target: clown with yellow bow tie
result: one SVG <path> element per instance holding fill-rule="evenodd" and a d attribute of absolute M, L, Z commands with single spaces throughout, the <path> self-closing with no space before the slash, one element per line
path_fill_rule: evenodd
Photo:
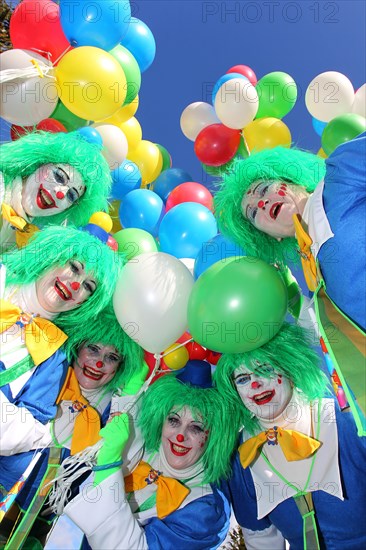
<path fill-rule="evenodd" d="M 219 392 L 230 402 L 240 406 L 243 429 L 239 449 L 233 461 L 233 474 L 223 488 L 231 500 L 238 523 L 242 526 L 247 550 L 284 549 L 286 539 L 292 550 L 340 548 L 344 550 L 358 550 L 366 545 L 366 531 L 364 520 L 366 509 L 366 489 L 363 477 L 357 475 L 366 458 L 365 440 L 357 436 L 356 428 L 349 413 L 341 414 L 334 399 L 326 396 L 326 380 L 318 365 L 318 358 L 309 345 L 305 330 L 285 324 L 279 333 L 263 347 L 246 353 L 222 355 L 215 374 Z"/>

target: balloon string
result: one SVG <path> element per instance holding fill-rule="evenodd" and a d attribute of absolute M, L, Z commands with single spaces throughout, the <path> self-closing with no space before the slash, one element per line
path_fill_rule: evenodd
<path fill-rule="evenodd" d="M 251 152 L 248 145 L 244 135 L 244 133 L 242 130 L 242 135 L 244 143 L 245 146 L 248 153 L 248 156 L 252 155 L 251 154 Z"/>
<path fill-rule="evenodd" d="M 69 48 L 73 48 L 72 47 L 70 43 L 68 46 L 62 54 L 57 58 L 53 64 L 54 65 L 56 65 L 61 58 L 71 49 Z"/>

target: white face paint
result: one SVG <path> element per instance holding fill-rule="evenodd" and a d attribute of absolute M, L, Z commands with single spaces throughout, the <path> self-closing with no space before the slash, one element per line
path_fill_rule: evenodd
<path fill-rule="evenodd" d="M 65 266 L 54 268 L 45 273 L 36 283 L 37 298 L 44 309 L 52 313 L 59 313 L 72 310 L 77 308 L 83 303 L 95 292 L 97 285 L 92 273 L 85 272 L 83 263 L 75 259 L 68 262 Z"/>
<path fill-rule="evenodd" d="M 283 413 L 290 401 L 292 396 L 292 387 L 289 379 L 275 372 L 273 368 L 269 365 L 263 365 L 257 367 L 255 373 L 243 365 L 234 371 L 234 383 L 241 399 L 245 407 L 261 420 L 273 420 Z"/>
<path fill-rule="evenodd" d="M 194 418 L 191 411 L 187 406 L 178 411 L 175 407 L 171 412 L 163 425 L 162 436 L 162 446 L 167 461 L 170 466 L 178 470 L 187 468 L 195 464 L 201 457 L 204 452 L 209 433 L 197 416 Z"/>
<path fill-rule="evenodd" d="M 306 191 L 304 187 L 279 181 L 272 181 L 258 180 L 252 184 L 243 198 L 241 204 L 242 215 L 249 221 L 259 230 L 275 238 L 283 238 L 295 236 L 293 218 L 294 213 L 302 215 L 307 201 L 310 195 Z"/>
<path fill-rule="evenodd" d="M 42 216 L 53 216 L 71 207 L 85 192 L 85 187 L 80 173 L 72 165 L 59 163 L 61 164 L 48 164 L 40 166 L 36 171 L 25 179 L 22 192 L 22 206 L 27 215 L 31 217 Z"/>
<path fill-rule="evenodd" d="M 74 363 L 74 368 L 77 379 L 81 387 L 90 390 L 98 388 L 105 385 L 113 379 L 122 360 L 122 357 L 114 346 L 106 346 L 101 343 L 86 343 L 80 348 L 77 359 Z"/>

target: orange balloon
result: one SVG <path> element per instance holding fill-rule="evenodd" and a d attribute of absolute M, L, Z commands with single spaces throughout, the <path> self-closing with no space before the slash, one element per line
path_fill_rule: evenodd
<path fill-rule="evenodd" d="M 286 125 L 282 121 L 282 120 L 270 117 L 253 120 L 243 130 L 243 134 L 247 147 L 250 152 L 273 148 L 280 145 L 284 147 L 290 147 L 292 139 L 290 131 Z"/>
<path fill-rule="evenodd" d="M 323 149 L 324 148 L 320 148 L 317 153 L 317 157 L 318 156 L 325 159 L 329 157 L 328 156 Z"/>

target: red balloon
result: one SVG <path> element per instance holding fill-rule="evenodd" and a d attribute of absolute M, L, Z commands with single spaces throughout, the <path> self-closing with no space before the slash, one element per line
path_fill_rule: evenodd
<path fill-rule="evenodd" d="M 144 359 L 149 368 L 149 370 L 146 379 L 150 376 L 155 366 L 155 362 L 156 362 L 154 355 L 154 354 L 145 351 L 144 354 Z M 161 360 L 158 374 L 157 375 L 156 373 L 151 382 L 151 384 L 169 372 L 171 372 L 169 368 L 165 365 L 165 363 Z"/>
<path fill-rule="evenodd" d="M 205 206 L 212 211 L 213 209 L 213 197 L 207 188 L 200 184 L 195 182 L 186 182 L 175 187 L 169 196 L 166 203 L 166 212 L 175 206 L 184 202 L 194 202 L 199 203 Z"/>
<path fill-rule="evenodd" d="M 14 48 L 25 49 L 35 51 L 47 58 L 49 52 L 51 61 L 55 66 L 63 54 L 72 49 L 63 31 L 60 23 L 59 6 L 51 0 L 23 0 L 15 9 L 10 20 L 10 37 Z"/>
<path fill-rule="evenodd" d="M 210 364 L 215 365 L 216 365 L 222 354 L 221 353 L 210 350 L 207 350 L 208 353 L 206 359 Z"/>
<path fill-rule="evenodd" d="M 237 73 L 241 74 L 247 78 L 251 83 L 254 87 L 257 83 L 257 78 L 253 70 L 249 67 L 245 65 L 237 65 L 232 67 L 228 70 L 226 74 L 231 73 Z"/>
<path fill-rule="evenodd" d="M 62 132 L 66 133 L 68 131 L 67 130 L 63 124 L 57 120 L 51 118 L 47 118 L 39 122 L 36 126 L 37 130 L 41 130 L 46 131 L 50 133 L 58 133 Z"/>
<path fill-rule="evenodd" d="M 195 140 L 194 148 L 196 155 L 201 162 L 207 165 L 214 166 L 220 166 L 230 161 L 235 155 L 239 147 L 241 134 L 239 130 L 229 128 L 221 124 L 213 124 L 202 129 Z"/>
<path fill-rule="evenodd" d="M 192 360 L 202 360 L 206 359 L 208 354 L 208 350 L 196 342 L 191 342 L 186 345 L 189 355 L 189 359 Z"/>
<path fill-rule="evenodd" d="M 34 127 L 33 126 L 29 126 L 21 127 L 23 126 L 12 125 L 10 129 L 10 134 L 12 141 L 14 141 L 18 139 L 24 135 L 34 131 Z"/>
<path fill-rule="evenodd" d="M 183 334 L 180 338 L 175 341 L 178 343 L 183 343 L 187 342 L 192 339 L 192 338 L 191 334 L 187 331 L 183 333 Z"/>

